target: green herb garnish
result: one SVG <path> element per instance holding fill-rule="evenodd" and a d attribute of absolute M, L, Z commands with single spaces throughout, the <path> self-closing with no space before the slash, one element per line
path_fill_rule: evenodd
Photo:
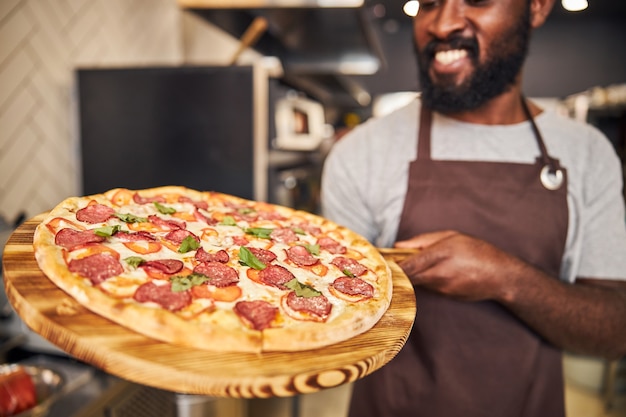
<path fill-rule="evenodd" d="M 242 246 L 239 251 L 239 256 L 241 264 L 245 265 L 257 270 L 262 270 L 266 268 L 266 265 L 262 262 L 246 247 Z"/>
<path fill-rule="evenodd" d="M 246 228 L 245 231 L 246 234 L 250 234 L 256 237 L 266 239 L 270 239 L 270 235 L 274 229 L 257 227 L 252 227 L 254 228 Z"/>
<path fill-rule="evenodd" d="M 321 293 L 310 286 L 305 284 L 301 283 L 295 278 L 284 284 L 284 286 L 294 291 L 296 296 L 309 298 L 310 297 L 315 297 L 321 295 Z"/>
<path fill-rule="evenodd" d="M 349 271 L 350 270 L 345 269 L 341 271 L 347 276 L 352 278 L 356 277 L 356 275 Z"/>
<path fill-rule="evenodd" d="M 143 217 L 140 217 L 133 214 L 127 213 L 114 213 L 114 216 L 118 217 L 121 220 L 127 223 L 139 223 L 148 222 L 147 218 Z"/>
<path fill-rule="evenodd" d="M 169 207 L 163 205 L 158 202 L 155 201 L 154 204 L 158 211 L 163 214 L 171 214 L 176 213 L 176 209 Z"/>
<path fill-rule="evenodd" d="M 207 276 L 202 274 L 196 273 L 192 273 L 186 276 L 174 276 L 170 278 L 171 284 L 172 282 L 171 288 L 172 292 L 179 292 L 187 290 L 195 286 L 201 285 L 211 279 Z"/>
<path fill-rule="evenodd" d="M 134 268 L 138 268 L 137 267 L 144 262 L 144 259 L 140 257 L 136 256 L 131 256 L 124 259 L 124 261 L 130 266 Z"/>
<path fill-rule="evenodd" d="M 186 236 L 182 241 L 180 246 L 178 250 L 179 253 L 186 253 L 190 251 L 198 249 L 200 247 L 200 243 L 192 236 Z"/>
<path fill-rule="evenodd" d="M 109 237 L 113 235 L 117 232 L 121 230 L 121 226 L 119 225 L 116 225 L 112 226 L 105 226 L 94 229 L 94 233 L 99 236 L 104 237 Z"/>
<path fill-rule="evenodd" d="M 312 254 L 312 255 L 319 256 L 320 252 L 320 248 L 319 244 L 305 244 L 304 246 L 308 251 L 308 252 Z"/>
<path fill-rule="evenodd" d="M 236 226 L 237 224 L 235 220 L 232 216 L 225 216 L 219 224 L 221 225 L 232 226 Z"/>

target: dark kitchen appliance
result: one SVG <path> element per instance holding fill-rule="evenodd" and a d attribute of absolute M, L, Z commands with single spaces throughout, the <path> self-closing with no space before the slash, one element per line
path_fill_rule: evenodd
<path fill-rule="evenodd" d="M 311 156 L 325 131 L 322 105 L 305 97 L 272 75 L 275 71 L 261 60 L 258 64 L 247 66 L 178 66 L 166 67 L 77 69 L 76 76 L 78 102 L 77 106 L 82 166 L 83 194 L 88 195 L 119 187 L 137 189 L 168 185 L 180 185 L 201 190 L 214 190 L 250 199 L 280 203 L 277 191 L 281 186 L 274 171 L 303 164 L 310 165 Z M 284 109 L 284 102 L 295 103 L 310 119 L 306 132 L 300 132 L 296 142 L 289 136 L 291 148 L 285 145 L 285 129 L 292 125 L 283 122 L 276 109 Z M 317 175 L 318 169 L 311 169 L 311 175 Z M 277 127 L 282 136 L 277 140 Z"/>

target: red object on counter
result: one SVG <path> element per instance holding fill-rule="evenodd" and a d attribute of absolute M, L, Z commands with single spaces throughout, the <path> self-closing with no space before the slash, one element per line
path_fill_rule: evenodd
<path fill-rule="evenodd" d="M 20 366 L 14 366 L 9 373 L 4 374 L 0 374 L 0 417 L 7 417 L 15 415 L 36 406 L 36 392 L 34 383 L 30 375 Z"/>

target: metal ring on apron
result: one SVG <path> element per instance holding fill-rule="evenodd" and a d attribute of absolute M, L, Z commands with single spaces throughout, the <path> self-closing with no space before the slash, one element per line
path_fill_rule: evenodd
<path fill-rule="evenodd" d="M 551 190 L 556 190 L 560 188 L 563 183 L 563 173 L 561 169 L 557 169 L 552 172 L 549 164 L 543 167 L 540 174 L 540 179 L 542 184 L 546 189 Z"/>

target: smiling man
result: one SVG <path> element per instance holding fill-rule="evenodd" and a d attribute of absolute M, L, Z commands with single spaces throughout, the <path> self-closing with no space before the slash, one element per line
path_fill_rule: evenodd
<path fill-rule="evenodd" d="M 338 141 L 325 162 L 322 187 L 323 215 L 358 232 L 380 247 L 414 248 L 416 253 L 399 264 L 414 285 L 418 310 L 412 334 L 402 351 L 385 367 L 355 384 L 350 413 L 352 417 L 432 416 L 497 417 L 564 416 L 561 349 L 616 359 L 626 354 L 626 229 L 620 162 L 608 140 L 595 128 L 560 116 L 526 99 L 522 93 L 522 69 L 533 30 L 545 23 L 554 0 L 424 0 L 414 21 L 414 40 L 422 89 L 421 98 L 383 118 L 369 120 Z"/>

